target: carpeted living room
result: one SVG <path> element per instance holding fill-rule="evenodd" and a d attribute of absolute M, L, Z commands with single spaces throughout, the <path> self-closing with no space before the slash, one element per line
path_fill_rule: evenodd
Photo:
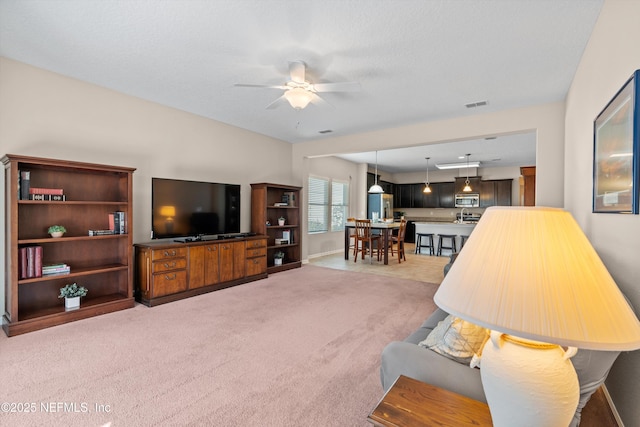
<path fill-rule="evenodd" d="M 275 274 L 266 279 L 151 308 L 138 304 L 135 308 L 9 338 L 2 334 L 0 341 L 1 381 L 11 385 L 11 393 L 3 398 L 26 405 L 37 402 L 38 407 L 29 412 L 2 414 L 2 422 L 8 425 L 114 425 L 325 426 L 366 426 L 368 415 L 382 395 L 379 370 L 381 350 L 391 341 L 403 339 L 435 309 L 432 297 L 438 284 L 378 275 L 338 270 L 309 264 L 300 268 Z"/>

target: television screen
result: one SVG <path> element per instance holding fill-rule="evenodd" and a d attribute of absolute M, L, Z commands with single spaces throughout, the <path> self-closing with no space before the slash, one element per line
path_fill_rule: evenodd
<path fill-rule="evenodd" d="M 154 239 L 235 233 L 240 233 L 240 185 L 157 178 L 152 178 L 152 230 Z"/>

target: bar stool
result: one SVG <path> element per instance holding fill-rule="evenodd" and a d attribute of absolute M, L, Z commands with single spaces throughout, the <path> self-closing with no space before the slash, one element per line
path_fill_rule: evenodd
<path fill-rule="evenodd" d="M 460 235 L 461 240 L 460 245 L 461 245 L 461 249 L 463 248 L 466 241 L 469 237 L 468 235 Z"/>
<path fill-rule="evenodd" d="M 433 233 L 417 233 L 416 236 L 415 254 L 421 253 L 421 248 L 429 248 L 429 255 L 434 255 L 435 248 L 434 246 Z M 426 241 L 425 244 L 422 244 L 422 238 L 424 237 Z"/>
<path fill-rule="evenodd" d="M 449 249 L 453 254 L 453 252 L 457 252 L 456 245 L 456 239 L 457 235 L 444 234 L 440 234 L 439 237 L 438 242 L 437 255 L 441 257 L 442 249 Z M 443 239 L 450 239 L 450 241 L 449 245 L 446 245 L 446 243 Z"/>

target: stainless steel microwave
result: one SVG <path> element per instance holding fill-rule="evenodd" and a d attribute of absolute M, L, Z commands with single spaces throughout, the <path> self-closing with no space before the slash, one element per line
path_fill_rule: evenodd
<path fill-rule="evenodd" d="M 459 193 L 455 195 L 455 207 L 460 208 L 466 207 L 467 208 L 479 207 L 479 193 Z"/>

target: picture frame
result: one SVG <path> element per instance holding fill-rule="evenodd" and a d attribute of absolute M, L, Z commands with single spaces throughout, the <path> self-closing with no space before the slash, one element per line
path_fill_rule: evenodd
<path fill-rule="evenodd" d="M 640 164 L 640 70 L 636 70 L 612 99 L 598 115 L 594 121 L 593 191 L 593 201 L 592 212 L 597 213 L 628 213 L 639 214 Z"/>

